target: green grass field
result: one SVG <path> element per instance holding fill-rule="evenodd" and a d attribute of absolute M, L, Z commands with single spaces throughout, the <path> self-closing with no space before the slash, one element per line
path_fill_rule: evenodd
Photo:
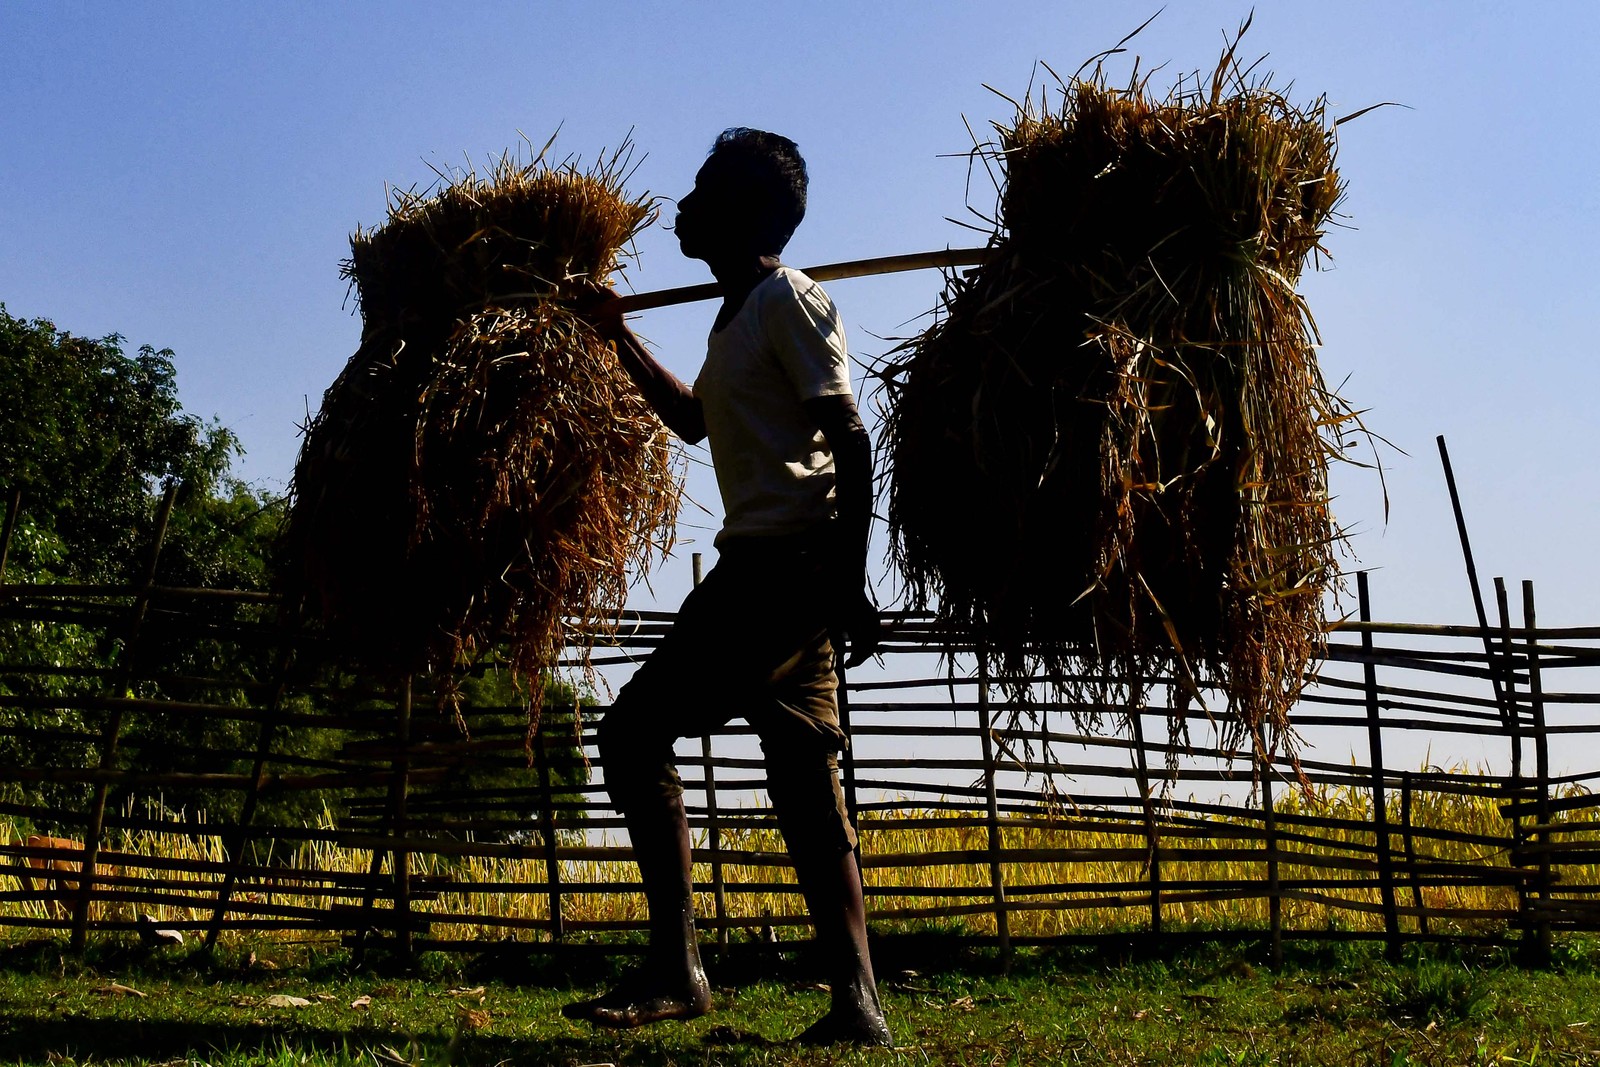
<path fill-rule="evenodd" d="M 125 941 L 100 939 L 82 962 L 65 955 L 60 940 L 13 941 L 0 951 L 0 1064 L 364 1064 L 696 1065 L 875 1064 L 1037 1065 L 1042 1064 L 1439 1064 L 1600 1064 L 1600 941 L 1559 939 L 1554 966 L 1538 971 L 1515 967 L 1507 950 L 1414 948 L 1400 965 L 1388 965 L 1373 944 L 1290 946 L 1286 967 L 1275 975 L 1262 964 L 1260 946 L 1243 942 L 1022 952 L 1010 974 L 1001 974 L 994 957 L 940 933 L 884 939 L 874 947 L 897 1050 L 799 1050 L 784 1043 L 825 1008 L 827 994 L 810 978 L 801 946 L 739 945 L 712 968 L 718 1010 L 704 1019 L 620 1034 L 598 1032 L 559 1017 L 559 1004 L 599 989 L 621 964 L 578 948 L 562 960 L 493 948 L 476 957 L 423 956 L 408 974 L 372 962 L 362 969 L 337 945 L 265 941 L 231 946 L 214 960 L 184 948 L 151 955 Z"/>
<path fill-rule="evenodd" d="M 188 947 L 148 953 L 128 935 L 94 933 L 85 959 L 69 956 L 64 940 L 14 928 L 0 935 L 0 1063 L 111 1064 L 500 1065 L 1064 1064 L 1594 1064 L 1600 1067 L 1600 938 L 1558 937 L 1549 969 L 1517 967 L 1503 921 L 1435 925 L 1440 930 L 1508 939 L 1504 948 L 1413 947 L 1393 966 L 1371 942 L 1289 942 L 1281 972 L 1265 967 L 1263 900 L 1169 907 L 1168 926 L 1182 931 L 1157 944 L 1128 927 L 1143 927 L 1143 909 L 1021 912 L 1014 933 L 1112 935 L 1093 949 L 1021 949 L 1007 974 L 994 953 L 962 938 L 992 931 L 992 916 L 877 922 L 874 953 L 897 1050 L 820 1052 L 785 1044 L 826 1008 L 827 996 L 810 971 L 800 930 L 785 927 L 778 946 L 739 939 L 711 963 L 718 1010 L 709 1018 L 622 1034 L 598 1032 L 560 1018 L 560 1004 L 597 993 L 625 964 L 589 945 L 567 945 L 559 955 L 486 926 L 476 954 L 427 953 L 408 967 L 370 957 L 362 966 L 331 936 L 229 934 L 213 958 Z M 981 847 L 981 830 L 900 827 L 890 818 L 862 824 L 869 854 Z M 914 889 L 982 886 L 987 873 L 976 867 L 890 867 L 869 871 L 871 882 Z M 1417 812 L 1419 824 L 1482 833 L 1504 832 L 1495 805 L 1482 798 L 1445 802 Z M 1136 864 L 1008 864 L 1008 884 L 1140 877 Z M 1382 927 L 1375 915 L 1302 903 L 1285 908 L 1290 928 L 1370 934 Z M 214 860 L 215 838 L 143 833 L 115 843 L 134 854 Z M 635 894 L 569 896 L 570 916 L 615 919 L 643 914 Z M 1006 844 L 1105 847 L 1116 835 L 1006 828 Z M 365 870 L 369 854 L 317 845 L 297 850 L 289 866 Z M 487 880 L 538 877 L 532 861 L 469 861 L 452 875 Z M 1504 887 L 1432 889 L 1429 904 L 1511 905 Z M 1358 791 L 1327 791 L 1308 810 L 1318 816 L 1365 817 Z M 736 913 L 781 915 L 799 902 L 784 895 L 745 894 Z M 1251 865 L 1192 859 L 1190 877 L 1260 878 Z M 491 913 L 537 914 L 542 895 L 476 900 Z M 632 876 L 631 864 L 600 863 L 566 873 L 597 882 Z M 768 831 L 729 835 L 730 846 L 762 851 L 781 847 Z M 1369 835 L 1359 832 L 1298 847 L 1331 855 Z M 1442 843 L 1428 849 L 1439 858 L 1504 864 Z M 44 916 L 43 901 L 7 901 L 5 915 Z M 208 912 L 155 908 L 167 920 L 202 920 Z M 733 869 L 730 876 L 784 877 L 785 870 Z M 1281 810 L 1297 811 L 1308 800 L 1289 793 Z M 1572 869 L 1568 881 L 1592 881 L 1593 869 Z M 1212 835 L 1198 832 L 1188 842 L 1203 849 Z"/>

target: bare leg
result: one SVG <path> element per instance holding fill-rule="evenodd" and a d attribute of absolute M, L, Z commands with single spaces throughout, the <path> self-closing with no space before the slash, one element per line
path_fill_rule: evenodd
<path fill-rule="evenodd" d="M 816 941 L 827 967 L 832 995 L 830 1011 L 795 1039 L 798 1043 L 820 1045 L 840 1043 L 892 1047 L 893 1041 L 882 1012 L 869 955 L 859 869 L 854 852 L 817 847 L 798 834 L 787 842 L 816 932 Z"/>
<path fill-rule="evenodd" d="M 679 795 L 625 814 L 626 820 L 644 885 L 649 911 L 649 950 L 645 965 L 601 998 L 565 1005 L 563 1015 L 614 1028 L 629 1028 L 667 1019 L 689 1019 L 705 1014 L 711 1009 L 710 989 L 701 964 L 694 925 L 690 839 L 683 802 Z"/>

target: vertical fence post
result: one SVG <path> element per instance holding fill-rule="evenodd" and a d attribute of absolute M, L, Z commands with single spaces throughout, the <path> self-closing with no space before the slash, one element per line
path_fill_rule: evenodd
<path fill-rule="evenodd" d="M 1362 628 L 1363 671 L 1368 732 L 1374 829 L 1380 881 L 1380 897 L 1385 926 L 1386 954 L 1391 960 L 1398 960 L 1400 952 L 1399 929 L 1391 842 L 1389 833 L 1379 699 L 1371 630 Z M 1364 623 L 1372 622 L 1371 607 L 1367 572 L 1361 571 L 1357 573 L 1360 620 Z"/>
<path fill-rule="evenodd" d="M 1407 770 L 1401 773 L 1401 807 L 1400 812 L 1404 855 L 1408 871 L 1408 880 L 1412 893 L 1413 903 L 1417 911 L 1417 931 L 1424 936 L 1429 935 L 1429 925 L 1421 888 L 1414 842 L 1412 814 L 1413 786 L 1413 775 Z"/>
<path fill-rule="evenodd" d="M 533 739 L 535 759 L 541 798 L 541 810 L 540 827 L 543 846 L 551 937 L 552 941 L 560 941 L 564 936 L 564 921 L 562 909 L 562 880 L 558 851 L 558 843 L 554 814 L 554 795 L 547 734 L 542 720 Z M 574 711 L 574 724 L 578 722 L 576 705 Z"/>
<path fill-rule="evenodd" d="M 840 769 L 848 819 L 853 829 L 859 830 L 857 787 L 853 756 L 854 746 L 851 730 L 850 700 L 845 675 L 843 650 L 836 649 L 837 697 L 840 726 L 847 740 L 847 745 L 839 758 Z M 859 836 L 857 850 L 859 855 Z"/>
<path fill-rule="evenodd" d="M 176 483 L 168 483 L 158 509 L 152 543 L 141 587 L 130 612 L 122 653 L 106 693 L 115 700 L 124 697 L 131 677 L 136 643 L 147 614 L 160 555 L 177 492 Z M 85 947 L 90 905 L 103 833 L 110 782 L 103 776 L 95 788 L 88 815 L 78 892 L 73 911 L 70 945 L 71 952 L 81 953 Z M 101 772 L 113 772 L 117 760 L 123 716 L 123 705 L 117 704 L 113 708 L 102 731 L 100 761 Z"/>
<path fill-rule="evenodd" d="M 1280 877 L 1278 837 L 1273 786 L 1272 780 L 1274 769 L 1269 753 L 1260 753 L 1258 761 L 1265 838 L 1269 919 L 1269 956 L 1271 968 L 1276 971 L 1282 967 L 1282 901 Z"/>
<path fill-rule="evenodd" d="M 1489 668 L 1501 675 L 1504 695 L 1503 719 L 1509 741 L 1511 766 L 1509 788 L 1512 806 L 1511 822 L 1513 863 L 1519 865 L 1526 858 L 1521 854 L 1528 843 L 1521 807 L 1528 795 L 1527 782 L 1523 774 L 1523 745 L 1522 714 L 1517 694 L 1516 661 L 1516 648 L 1512 637 L 1507 588 L 1503 577 L 1496 577 L 1494 581 L 1499 623 L 1499 651 Z M 1533 929 L 1529 921 L 1528 881 L 1524 878 L 1517 882 L 1518 912 L 1524 938 L 1530 938 Z"/>
<path fill-rule="evenodd" d="M 727 918 L 727 901 L 723 867 L 721 830 L 711 734 L 705 734 L 701 739 L 703 775 L 706 804 L 707 846 L 710 853 L 710 861 L 716 936 L 719 949 L 728 945 L 730 934 Z M 699 586 L 703 578 L 703 554 L 695 551 L 692 555 L 692 580 L 695 587 Z"/>
<path fill-rule="evenodd" d="M 376 932 L 374 925 L 377 901 L 379 895 L 385 850 L 374 843 L 371 852 L 366 882 L 362 890 L 362 902 L 360 907 L 361 925 L 356 935 L 353 953 L 353 964 L 359 969 L 365 962 L 369 935 Z M 389 814 L 392 821 L 398 776 L 391 775 L 389 791 Z M 390 824 L 388 832 L 392 836 L 398 830 Z M 391 772 L 399 764 L 395 761 L 391 763 Z M 391 862 L 391 878 L 394 874 L 394 868 Z"/>
<path fill-rule="evenodd" d="M 707 845 L 710 855 L 710 860 L 716 940 L 719 948 L 729 944 L 729 928 L 727 920 L 727 902 L 722 855 L 722 840 L 715 771 L 712 763 L 713 749 L 711 736 L 707 734 L 701 738 L 706 809 Z"/>
<path fill-rule="evenodd" d="M 1002 836 L 1000 830 L 995 762 L 993 748 L 991 708 L 989 702 L 990 678 L 986 640 L 980 636 L 976 646 L 978 675 L 977 698 L 978 725 L 985 782 L 987 846 L 991 887 L 997 935 L 1004 969 L 1009 973 L 1012 957 L 1005 883 L 1001 862 Z"/>
<path fill-rule="evenodd" d="M 1132 732 L 1136 779 L 1141 797 L 1148 854 L 1150 933 L 1158 937 L 1162 931 L 1162 872 L 1159 855 L 1160 840 L 1148 770 L 1143 723 L 1144 688 L 1142 674 L 1136 664 L 1128 663 L 1127 689 L 1127 712 Z"/>
<path fill-rule="evenodd" d="M 401 682 L 398 693 L 394 739 L 398 747 L 392 763 L 388 803 L 388 826 L 390 866 L 393 889 L 393 914 L 396 937 L 404 956 L 411 957 L 413 949 L 410 915 L 409 846 L 405 839 L 409 769 L 410 723 L 414 676 L 406 673 Z M 384 850 L 374 843 L 362 908 L 363 925 L 357 937 L 353 955 L 356 966 L 363 965 L 377 900 Z"/>
<path fill-rule="evenodd" d="M 836 696 L 840 727 L 846 739 L 846 746 L 838 759 L 848 822 L 857 839 L 854 851 L 857 862 L 857 873 L 865 898 L 866 888 L 865 875 L 860 863 L 861 847 L 856 777 L 854 763 L 854 741 L 851 729 L 851 710 L 845 662 L 847 650 L 834 634 L 829 636 L 835 643 L 834 651 L 836 680 Z"/>
<path fill-rule="evenodd" d="M 227 865 L 203 945 L 206 952 L 213 950 L 218 939 L 238 877 L 238 873 L 250 838 L 251 826 L 258 807 L 265 769 L 269 757 L 287 683 L 287 674 L 292 658 L 292 648 L 287 645 L 280 653 L 276 667 L 274 688 L 258 731 L 257 748 L 249 787 L 242 801 L 237 825 L 225 855 Z"/>
<path fill-rule="evenodd" d="M 413 696 L 413 675 L 407 674 L 403 680 L 397 712 L 396 738 L 399 749 L 395 763 L 395 776 L 391 796 L 391 865 L 394 881 L 394 912 L 400 951 L 408 959 L 414 955 L 413 934 L 411 918 L 410 845 L 407 813 L 410 763 L 411 719 Z"/>
<path fill-rule="evenodd" d="M 1489 665 L 1489 669 L 1498 673 L 1502 679 L 1504 694 L 1504 706 L 1502 710 L 1510 743 L 1512 789 L 1520 790 L 1523 784 L 1522 765 L 1523 761 L 1521 719 L 1521 710 L 1516 697 L 1516 651 L 1511 632 L 1507 589 L 1504 577 L 1496 577 L 1494 581 L 1499 623 L 1499 653 Z M 1517 833 L 1522 832 L 1520 815 L 1514 818 Z"/>
<path fill-rule="evenodd" d="M 1549 906 L 1551 879 L 1550 826 L 1550 780 L 1548 738 L 1546 728 L 1533 582 L 1524 580 L 1522 584 L 1523 612 L 1528 672 L 1528 697 L 1533 719 L 1532 727 L 1535 752 L 1537 841 L 1539 849 L 1539 879 L 1537 885 L 1538 898 L 1542 905 Z M 1537 937 L 1534 958 L 1541 964 L 1549 961 L 1551 947 L 1551 926 L 1545 910 L 1534 927 Z"/>

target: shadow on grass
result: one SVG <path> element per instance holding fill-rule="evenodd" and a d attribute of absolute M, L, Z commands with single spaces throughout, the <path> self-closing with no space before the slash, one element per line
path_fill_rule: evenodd
<path fill-rule="evenodd" d="M 1163 971 L 1178 979 L 1199 981 L 1223 975 L 1237 978 L 1271 970 L 1266 934 L 1258 931 L 1178 931 L 1155 936 L 1139 929 L 1075 942 L 1019 948 L 1008 962 L 993 944 L 972 937 L 962 928 L 931 927 L 926 930 L 871 937 L 873 965 L 880 981 L 908 971 L 960 980 L 1005 975 L 1020 979 L 1103 975 L 1118 970 Z M 617 956 L 612 945 L 572 943 L 552 952 L 549 947 L 507 942 L 457 962 L 464 976 L 516 986 L 564 989 L 608 984 L 636 963 L 637 956 Z M 774 943 L 739 943 L 705 948 L 706 965 L 714 986 L 739 987 L 766 982 L 793 984 L 825 980 L 820 961 L 814 958 L 807 940 Z M 1383 943 L 1376 939 L 1318 940 L 1286 940 L 1282 971 L 1326 974 L 1386 968 Z M 1403 954 L 1405 968 L 1449 963 L 1487 970 L 1518 966 L 1509 948 L 1440 942 L 1407 944 Z M 1600 971 L 1600 939 L 1572 939 L 1558 950 L 1557 968 L 1570 973 Z"/>
<path fill-rule="evenodd" d="M 556 1063 L 583 1063 L 612 1058 L 615 1043 L 575 1038 L 535 1039 L 496 1035 L 422 1036 L 414 1042 L 406 1035 L 380 1031 L 359 1032 L 300 1026 L 252 1025 L 118 1019 L 62 1019 L 13 1013 L 0 1022 L 0 1061 L 28 1063 L 56 1062 L 63 1059 L 80 1063 L 176 1061 L 194 1055 L 229 1054 L 255 1060 L 254 1052 L 270 1062 L 280 1060 L 279 1050 L 319 1054 L 326 1059 L 384 1063 L 396 1061 L 439 1064 Z M 653 1060 L 646 1048 L 643 1057 L 630 1054 L 629 1063 L 673 1062 L 664 1049 L 661 1060 Z"/>
<path fill-rule="evenodd" d="M 58 939 L 0 945 L 0 974 L 46 976 L 39 989 L 61 989 L 63 979 L 116 977 L 139 985 L 154 979 L 200 988 L 223 987 L 212 1000 L 226 1000 L 229 985 L 250 987 L 250 998 L 292 980 L 334 982 L 405 973 L 435 1005 L 450 985 L 496 984 L 525 991 L 517 1034 L 452 1029 L 452 1023 L 414 1020 L 416 1048 L 404 1022 L 382 1025 L 368 1016 L 343 1027 L 322 1020 L 186 1018 L 170 1009 L 164 1018 L 141 1018 L 132 1000 L 106 1016 L 64 1018 L 59 1005 L 14 995 L 0 1021 L 0 1062 L 157 1062 L 219 1051 L 253 1062 L 299 1062 L 301 1052 L 327 1062 L 462 1064 L 625 1062 L 638 1065 L 702 1062 L 726 1065 L 789 1062 L 749 1026 L 775 1034 L 798 1033 L 804 1012 L 817 1008 L 819 994 L 794 992 L 819 976 L 805 941 L 741 942 L 707 952 L 711 980 L 720 989 L 773 986 L 743 1000 L 739 1011 L 690 1025 L 627 1034 L 542 1028 L 551 1002 L 609 984 L 639 958 L 618 955 L 610 945 L 500 943 L 469 956 L 431 952 L 409 962 L 372 955 L 361 968 L 334 945 L 290 951 L 269 947 L 282 969 L 267 971 L 251 965 L 248 950 L 151 954 L 128 942 L 100 941 L 81 959 L 72 958 Z M 1268 971 L 1265 940 L 1258 936 L 1153 938 L 1132 931 L 1126 936 L 1089 943 L 1020 949 L 1011 961 L 1008 980 L 988 1002 L 1022 1005 L 1040 991 L 1082 990 L 1057 1004 L 1114 1002 L 1122 987 L 1155 989 L 1200 1005 L 1222 997 L 1260 1000 L 1268 1023 L 1356 1025 L 1370 1019 L 1463 1025 L 1490 1010 L 1484 974 L 1513 968 L 1510 950 L 1468 946 L 1408 945 L 1402 964 L 1387 964 L 1380 942 L 1289 942 L 1282 976 Z M 887 993 L 903 993 L 913 1004 L 972 1004 L 975 982 L 1007 971 L 999 952 L 953 928 L 874 938 L 874 965 Z M 1600 941 L 1572 939 L 1558 953 L 1561 970 L 1583 973 L 1600 971 Z M 953 1029 L 958 1047 L 971 1022 Z"/>

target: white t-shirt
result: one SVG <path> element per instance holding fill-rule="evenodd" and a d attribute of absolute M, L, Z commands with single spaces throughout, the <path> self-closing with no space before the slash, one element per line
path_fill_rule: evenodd
<path fill-rule="evenodd" d="M 834 516 L 834 460 L 823 435 L 801 405 L 815 397 L 851 394 L 844 330 L 836 309 L 819 285 L 797 270 L 781 266 L 752 290 L 731 322 L 709 336 L 707 357 L 692 389 L 702 405 L 711 454 L 726 515 L 716 543 L 735 536 L 774 536 L 801 532 Z"/>

